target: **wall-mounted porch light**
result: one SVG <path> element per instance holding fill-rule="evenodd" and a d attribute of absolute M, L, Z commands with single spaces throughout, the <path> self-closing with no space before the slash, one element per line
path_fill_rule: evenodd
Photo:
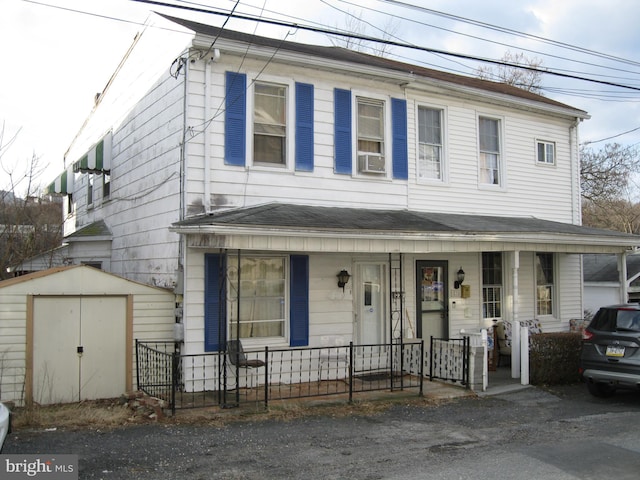
<path fill-rule="evenodd" d="M 454 283 L 454 287 L 455 289 L 459 289 L 463 282 L 465 277 L 465 273 L 462 268 L 461 266 L 457 273 L 457 279 Z"/>
<path fill-rule="evenodd" d="M 342 269 L 337 275 L 338 281 L 338 287 L 343 289 L 343 292 L 345 286 L 348 282 L 350 278 L 350 274 L 346 270 Z"/>

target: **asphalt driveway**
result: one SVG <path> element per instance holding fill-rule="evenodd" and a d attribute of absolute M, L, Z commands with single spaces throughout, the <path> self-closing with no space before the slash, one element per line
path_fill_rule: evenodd
<path fill-rule="evenodd" d="M 256 421 L 250 417 L 221 426 L 210 426 L 204 412 L 200 424 L 176 424 L 171 421 L 106 430 L 93 428 L 68 431 L 25 430 L 12 433 L 3 453 L 79 454 L 80 478 L 95 479 L 444 479 L 460 478 L 558 479 L 595 478 L 636 479 L 640 470 L 640 392 L 622 393 L 611 399 L 604 400 L 591 397 L 582 384 L 548 389 L 530 388 L 491 396 L 454 398 L 441 403 L 417 402 L 413 399 L 397 402 L 384 412 L 369 412 L 347 405 L 340 414 L 314 414 L 314 410 L 290 420 L 272 419 Z"/>

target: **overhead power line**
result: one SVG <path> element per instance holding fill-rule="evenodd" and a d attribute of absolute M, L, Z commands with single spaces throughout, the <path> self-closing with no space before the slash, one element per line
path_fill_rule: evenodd
<path fill-rule="evenodd" d="M 615 61 L 635 66 L 640 66 L 640 62 L 635 61 L 603 53 L 566 43 L 553 40 L 543 37 L 479 21 L 419 6 L 398 1 L 399 0 L 379 0 L 383 2 L 417 10 L 445 18 L 452 19 L 458 21 L 509 34 L 524 38 L 533 39 L 551 45 L 557 46 L 578 52 L 585 53 L 601 58 Z"/>
<path fill-rule="evenodd" d="M 358 40 L 385 44 L 393 46 L 460 58 L 527 70 L 542 74 L 606 85 L 638 91 L 640 91 L 639 87 L 585 77 L 522 65 L 486 58 L 425 47 L 384 39 L 359 34 L 347 33 L 335 30 L 285 22 L 273 19 L 256 18 L 251 16 L 236 14 L 232 17 L 237 19 L 264 23 L 272 25 L 331 35 L 342 36 Z M 222 12 L 203 8 L 172 4 L 154 0 L 132 0 L 130 1 L 164 7 L 175 8 L 195 12 L 228 17 L 230 12 Z"/>

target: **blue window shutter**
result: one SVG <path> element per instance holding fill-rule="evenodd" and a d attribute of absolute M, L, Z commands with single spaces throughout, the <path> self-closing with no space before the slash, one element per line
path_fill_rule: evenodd
<path fill-rule="evenodd" d="M 290 260 L 290 347 L 308 346 L 309 341 L 309 258 L 305 255 L 291 255 Z"/>
<path fill-rule="evenodd" d="M 391 99 L 392 121 L 392 168 L 393 178 L 404 180 L 408 180 L 408 156 L 407 133 L 407 109 L 406 100 L 393 98 Z"/>
<path fill-rule="evenodd" d="M 314 86 L 310 84 L 296 83 L 295 88 L 296 94 L 295 103 L 296 107 L 295 142 L 296 154 L 295 169 L 299 171 L 313 171 L 314 167 Z"/>
<path fill-rule="evenodd" d="M 225 114 L 225 164 L 240 166 L 244 166 L 246 161 L 246 77 L 247 75 L 226 71 Z"/>
<path fill-rule="evenodd" d="M 335 154 L 335 172 L 341 174 L 352 174 L 352 135 L 351 131 L 352 115 L 351 94 L 350 90 L 334 89 L 334 132 Z"/>
<path fill-rule="evenodd" d="M 226 304 L 225 283 L 223 274 L 226 269 L 226 263 L 224 256 L 217 254 L 205 254 L 205 284 L 204 291 L 205 303 L 204 307 L 205 347 L 205 351 L 220 351 L 224 348 L 224 344 L 226 340 Z"/>

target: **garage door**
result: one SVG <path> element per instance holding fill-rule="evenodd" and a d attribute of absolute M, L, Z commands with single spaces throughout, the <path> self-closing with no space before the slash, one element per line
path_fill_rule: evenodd
<path fill-rule="evenodd" d="M 33 323 L 33 401 L 45 404 L 116 397 L 126 391 L 126 297 L 68 297 L 38 297 L 34 298 Z"/>

